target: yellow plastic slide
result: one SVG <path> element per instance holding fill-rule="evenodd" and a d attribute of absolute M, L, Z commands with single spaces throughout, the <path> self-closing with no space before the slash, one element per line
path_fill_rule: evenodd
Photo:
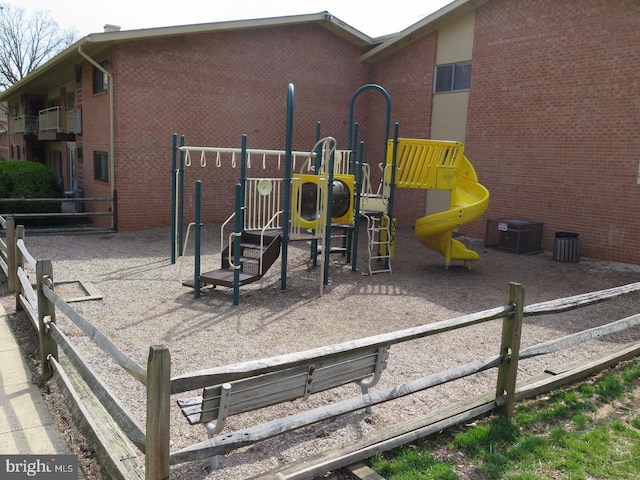
<path fill-rule="evenodd" d="M 456 188 L 452 191 L 451 208 L 446 211 L 426 216 L 417 220 L 415 226 L 415 234 L 417 239 L 426 246 L 442 254 L 445 258 L 445 265 L 449 265 L 452 260 L 473 261 L 480 260 L 477 252 L 467 249 L 465 245 L 459 241 L 452 238 L 452 231 L 457 228 L 473 221 L 482 216 L 488 207 L 489 193 L 485 187 L 475 181 L 458 175 Z"/>
<path fill-rule="evenodd" d="M 480 260 L 477 252 L 467 249 L 465 245 L 452 238 L 452 231 L 481 217 L 488 207 L 489 191 L 479 183 L 475 170 L 464 154 L 464 146 L 458 142 L 448 142 L 428 140 L 399 139 L 397 162 L 396 186 L 407 188 L 450 190 L 450 204 L 447 210 L 425 216 L 417 220 L 415 226 L 415 237 L 427 247 L 441 253 L 445 258 L 445 267 L 453 260 L 463 260 L 466 266 L 469 262 Z"/>

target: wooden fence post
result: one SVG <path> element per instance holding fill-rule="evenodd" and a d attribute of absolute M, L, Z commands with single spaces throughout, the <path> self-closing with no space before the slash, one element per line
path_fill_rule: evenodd
<path fill-rule="evenodd" d="M 517 378 L 517 373 L 520 347 L 523 316 L 524 300 L 524 287 L 520 284 L 511 282 L 508 286 L 506 298 L 506 304 L 514 307 L 514 311 L 503 319 L 502 335 L 500 351 L 500 355 L 509 355 L 508 360 L 499 367 L 496 391 L 496 401 L 498 405 L 500 414 L 509 419 L 512 418 L 514 405 L 514 396 Z"/>
<path fill-rule="evenodd" d="M 146 439 L 145 446 L 145 480 L 163 480 L 169 478 L 170 470 L 169 460 L 170 446 L 170 379 L 171 357 L 168 348 L 162 345 L 150 346 L 147 371 Z"/>
<path fill-rule="evenodd" d="M 16 256 L 16 234 L 15 219 L 9 216 L 6 220 L 6 236 L 5 241 L 7 248 L 8 286 L 9 292 L 15 292 L 16 290 L 17 275 Z"/>
<path fill-rule="evenodd" d="M 42 381 L 47 380 L 52 377 L 53 371 L 48 360 L 50 354 L 57 360 L 58 358 L 58 352 L 57 345 L 50 332 L 49 322 L 55 322 L 55 306 L 45 295 L 43 291 L 43 282 L 47 279 L 51 280 L 51 284 L 53 284 L 53 269 L 51 260 L 38 260 L 36 264 L 36 287 L 38 307 L 38 319 L 39 327 L 38 331 L 40 351 L 41 375 Z"/>
<path fill-rule="evenodd" d="M 21 251 L 16 244 L 19 239 L 24 239 L 25 229 L 23 225 L 17 225 L 15 232 L 15 241 L 13 247 L 15 258 L 14 272 L 15 278 L 15 289 L 16 311 L 22 310 L 22 306 L 19 297 L 21 293 L 22 289 L 17 273 L 18 268 L 24 268 L 24 260 L 23 255 Z"/>

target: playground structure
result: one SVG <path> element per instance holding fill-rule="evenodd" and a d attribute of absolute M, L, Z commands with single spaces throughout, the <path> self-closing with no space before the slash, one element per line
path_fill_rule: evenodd
<path fill-rule="evenodd" d="M 221 267 L 203 274 L 200 266 L 202 183 L 199 179 L 195 185 L 195 220 L 189 226 L 195 228 L 195 265 L 193 279 L 182 283 L 193 288 L 197 298 L 203 286 L 225 286 L 234 289 L 233 303 L 239 305 L 239 287 L 260 280 L 277 259 L 281 258 L 281 288 L 286 289 L 288 249 L 289 243 L 295 241 L 310 241 L 310 255 L 314 266 L 320 265 L 320 295 L 329 279 L 329 254 L 338 252 L 345 256 L 353 271 L 357 270 L 358 246 L 361 223 L 366 222 L 369 274 L 390 272 L 394 246 L 395 219 L 393 213 L 395 188 L 438 190 L 445 194 L 436 211 L 431 211 L 416 222 L 415 235 L 420 242 L 444 256 L 446 269 L 455 260 L 463 261 L 466 267 L 471 268 L 471 262 L 479 260 L 479 255 L 452 237 L 455 229 L 480 217 L 488 207 L 489 191 L 479 183 L 475 170 L 464 154 L 464 146 L 457 142 L 399 138 L 396 123 L 393 138 L 389 138 L 391 102 L 388 94 L 381 86 L 369 84 L 361 87 L 352 95 L 349 118 L 349 144 L 346 150 L 338 149 L 335 137 L 321 137 L 318 123 L 315 146 L 308 151 L 292 151 L 294 88 L 289 84 L 285 150 L 248 149 L 246 134 L 242 138 L 241 148 L 187 146 L 184 136 L 172 135 L 172 264 L 184 251 L 184 169 L 198 160 L 202 168 L 212 162 L 220 169 L 228 161 L 230 167 L 240 169 L 239 181 L 235 187 L 235 210 L 221 226 Z M 384 96 L 387 105 L 384 161 L 380 163 L 380 181 L 376 188 L 372 185 L 370 164 L 364 160 L 364 142 L 358 142 L 358 124 L 353 122 L 354 103 L 359 94 L 371 88 Z M 263 176 L 247 176 L 247 171 L 262 170 Z M 277 178 L 272 172 L 281 172 Z"/>

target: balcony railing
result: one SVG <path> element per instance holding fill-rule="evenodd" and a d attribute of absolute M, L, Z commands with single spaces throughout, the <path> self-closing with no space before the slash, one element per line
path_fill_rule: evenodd
<path fill-rule="evenodd" d="M 38 130 L 38 116 L 33 116 L 25 115 L 23 116 L 19 116 L 14 118 L 14 133 L 21 135 L 36 134 Z"/>
<path fill-rule="evenodd" d="M 73 109 L 64 107 L 57 106 L 42 110 L 39 113 L 39 123 L 38 132 L 74 133 Z"/>

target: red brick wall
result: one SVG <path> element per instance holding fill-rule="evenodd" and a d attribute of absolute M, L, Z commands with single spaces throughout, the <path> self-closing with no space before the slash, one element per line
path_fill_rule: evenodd
<path fill-rule="evenodd" d="M 572 231 L 580 234 L 583 255 L 639 263 L 640 209 L 640 185 L 636 184 L 640 147 L 640 137 L 637 133 L 640 108 L 639 56 L 637 46 L 640 39 L 640 3 L 633 0 L 585 0 L 578 2 L 560 2 L 553 0 L 493 0 L 477 10 L 466 148 L 468 157 L 476 168 L 481 182 L 487 186 L 492 195 L 487 218 L 524 218 L 544 223 L 543 247 L 551 251 L 555 231 Z M 474 236 L 483 237 L 486 222 L 479 221 L 463 230 Z"/>
<path fill-rule="evenodd" d="M 114 52 L 117 117 L 116 173 L 119 203 L 119 230 L 126 230 L 170 225 L 171 135 L 175 132 L 185 135 L 188 145 L 240 147 L 242 134 L 248 134 L 248 148 L 284 150 L 288 83 L 294 83 L 295 99 L 293 149 L 310 150 L 315 142 L 316 122 L 322 122 L 322 134 L 336 136 L 339 148 L 346 148 L 348 107 L 351 94 L 366 81 L 368 66 L 358 63 L 359 49 L 318 25 L 306 25 L 207 34 L 160 40 L 140 41 L 117 47 Z M 193 219 L 194 179 L 203 179 L 203 213 L 205 222 L 221 222 L 233 211 L 233 185 L 238 181 L 239 171 L 227 168 L 215 168 L 210 161 L 207 168 L 191 167 L 186 174 L 186 221 Z"/>
<path fill-rule="evenodd" d="M 85 198 L 110 198 L 112 193 L 109 183 L 94 179 L 94 152 L 105 152 L 110 155 L 110 130 L 109 97 L 108 92 L 93 94 L 93 66 L 86 62 L 82 68 L 82 84 L 76 87 L 76 106 L 80 106 L 82 110 L 82 135 L 76 135 L 76 147 L 82 149 L 82 159 L 78 159 L 77 165 L 78 187 L 84 191 Z M 84 207 L 86 211 L 104 211 L 109 206 L 103 203 L 85 202 Z M 96 226 L 111 227 L 112 218 L 108 217 L 93 217 L 93 221 Z M 111 59 L 109 55 L 105 54 L 93 58 L 98 62 Z"/>

